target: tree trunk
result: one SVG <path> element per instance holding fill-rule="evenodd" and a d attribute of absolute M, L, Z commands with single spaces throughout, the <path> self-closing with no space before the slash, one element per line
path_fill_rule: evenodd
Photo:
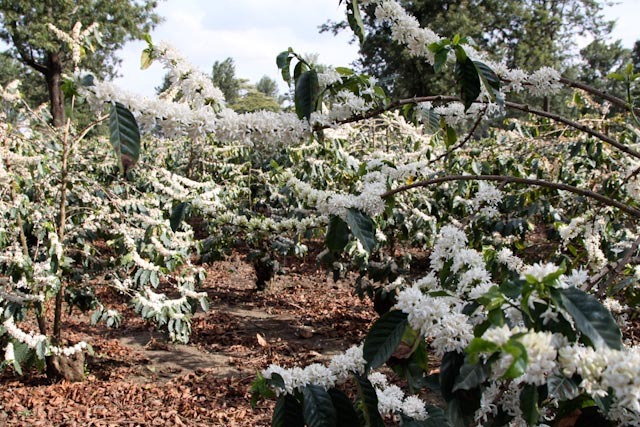
<path fill-rule="evenodd" d="M 45 77 L 49 94 L 50 106 L 54 127 L 60 127 L 64 126 L 65 119 L 64 100 L 63 93 L 61 88 L 62 78 L 62 65 L 59 54 L 56 52 L 48 53 L 47 60 L 47 70 L 45 73 Z"/>

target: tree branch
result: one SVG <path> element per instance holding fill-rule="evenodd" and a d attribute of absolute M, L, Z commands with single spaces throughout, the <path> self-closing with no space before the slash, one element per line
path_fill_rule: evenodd
<path fill-rule="evenodd" d="M 402 186 L 384 193 L 381 197 L 385 199 L 401 192 L 420 187 L 426 187 L 452 181 L 491 181 L 509 183 L 515 183 L 543 187 L 566 191 L 596 200 L 606 205 L 615 207 L 628 214 L 633 217 L 640 218 L 640 210 L 634 208 L 615 200 L 589 190 L 585 190 L 571 185 L 540 180 L 498 175 L 455 175 L 451 176 L 446 176 L 418 182 Z"/>
<path fill-rule="evenodd" d="M 562 123 L 593 136 L 615 147 L 621 151 L 634 157 L 640 159 L 640 152 L 632 149 L 619 142 L 614 139 L 592 129 L 587 126 L 568 119 L 560 115 L 553 113 L 540 110 L 534 109 L 527 105 L 523 104 L 519 104 L 507 101 L 505 105 L 511 108 L 551 119 L 558 122 Z"/>

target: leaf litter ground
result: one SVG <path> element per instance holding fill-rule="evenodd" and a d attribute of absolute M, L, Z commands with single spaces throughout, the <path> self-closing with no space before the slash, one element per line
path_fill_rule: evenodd
<path fill-rule="evenodd" d="M 321 362 L 361 341 L 376 315 L 369 301 L 354 297 L 350 281 L 332 282 L 310 262 L 289 261 L 286 275 L 276 276 L 265 292 L 256 292 L 253 268 L 237 253 L 227 260 L 208 264 L 205 288 L 211 300 L 210 311 L 197 313 L 193 320 L 193 332 L 189 345 L 169 344 L 164 335 L 142 320 L 128 307 L 125 298 L 110 290 L 102 290 L 100 298 L 123 313 L 123 325 L 117 330 L 90 326 L 87 316 L 75 312 L 66 316 L 64 327 L 71 342 L 85 340 L 92 345 L 95 355 L 88 358 L 86 381 L 79 383 L 62 382 L 50 384 L 43 375 L 33 372 L 21 379 L 9 373 L 0 376 L 0 425 L 15 426 L 230 426 L 269 426 L 274 402 L 262 401 L 254 411 L 250 406 L 250 385 L 257 372 L 272 363 L 289 366 Z"/>

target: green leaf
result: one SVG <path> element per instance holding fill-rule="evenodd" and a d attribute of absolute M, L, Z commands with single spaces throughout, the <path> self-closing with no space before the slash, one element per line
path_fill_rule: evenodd
<path fill-rule="evenodd" d="M 376 244 L 375 237 L 375 226 L 373 220 L 368 216 L 354 208 L 349 208 L 346 217 L 346 221 L 351 231 L 360 242 L 368 253 L 372 252 Z"/>
<path fill-rule="evenodd" d="M 520 342 L 512 338 L 504 346 L 504 351 L 512 355 L 513 357 L 513 361 L 503 376 L 503 378 L 512 379 L 520 377 L 525 373 L 528 360 L 526 349 Z"/>
<path fill-rule="evenodd" d="M 300 404 L 292 395 L 285 394 L 280 396 L 276 403 L 272 419 L 272 427 L 305 427 L 305 423 L 302 406 Z"/>
<path fill-rule="evenodd" d="M 526 384 L 520 395 L 520 407 L 522 411 L 524 420 L 531 426 L 537 425 L 541 414 L 538 404 L 539 395 L 537 386 L 532 384 Z"/>
<path fill-rule="evenodd" d="M 465 107 L 465 110 L 469 108 L 479 95 L 481 91 L 481 84 L 478 70 L 475 64 L 471 59 L 464 55 L 464 58 L 458 58 L 456 65 L 455 72 L 456 78 L 461 90 L 461 97 Z M 456 53 L 458 53 L 458 49 L 456 49 Z"/>
<path fill-rule="evenodd" d="M 255 409 L 258 402 L 261 398 L 270 398 L 275 397 L 275 393 L 269 386 L 265 377 L 259 372 L 257 372 L 256 379 L 252 382 L 250 390 L 251 394 L 251 400 L 250 402 L 252 409 Z"/>
<path fill-rule="evenodd" d="M 385 427 L 384 422 L 378 410 L 378 402 L 377 395 L 373 386 L 369 380 L 365 377 L 356 375 L 355 377 L 357 381 L 356 383 L 358 391 L 359 403 L 359 408 L 364 421 L 364 427 Z"/>
<path fill-rule="evenodd" d="M 315 69 L 311 69 L 302 73 L 296 80 L 294 99 L 295 97 L 295 109 L 297 114 L 300 119 L 310 119 L 311 113 L 315 111 L 316 104 L 319 93 L 319 85 L 317 72 Z"/>
<path fill-rule="evenodd" d="M 334 407 L 336 411 L 336 427 L 353 427 L 359 425 L 359 420 L 357 412 L 355 410 L 351 400 L 344 393 L 337 389 L 330 389 L 328 392 L 331 398 Z"/>
<path fill-rule="evenodd" d="M 368 369 L 374 369 L 383 365 L 394 352 L 400 343 L 405 330 L 408 327 L 407 314 L 399 310 L 394 310 L 386 313 L 374 323 L 364 341 L 363 356 L 367 363 Z"/>
<path fill-rule="evenodd" d="M 458 390 L 470 390 L 476 388 L 488 378 L 489 371 L 489 367 L 479 363 L 472 364 L 465 360 L 465 364 L 461 367 L 460 372 L 454 384 L 452 391 L 454 392 Z"/>
<path fill-rule="evenodd" d="M 612 315 L 596 298 L 574 287 L 559 290 L 564 307 L 573 318 L 577 329 L 588 338 L 596 349 L 607 347 L 617 350 L 621 350 L 622 346 L 622 337 L 621 332 Z"/>
<path fill-rule="evenodd" d="M 364 43 L 365 33 L 363 21 L 359 9 L 357 0 L 352 0 L 347 3 L 347 20 L 349 25 L 351 29 L 358 38 L 361 44 Z"/>
<path fill-rule="evenodd" d="M 435 55 L 435 60 L 433 65 L 435 73 L 439 73 L 445 65 L 448 57 L 449 49 L 445 48 L 446 47 L 442 47 L 436 51 L 434 57 Z"/>
<path fill-rule="evenodd" d="M 137 163 L 140 153 L 140 135 L 137 123 L 132 113 L 120 103 L 111 104 L 109 117 L 110 139 L 111 144 L 116 154 L 120 171 L 123 175 Z"/>
<path fill-rule="evenodd" d="M 348 243 L 350 234 L 349 227 L 340 217 L 333 215 L 330 218 L 325 238 L 325 244 L 328 249 L 335 253 L 340 253 Z"/>
<path fill-rule="evenodd" d="M 290 58 L 290 50 L 285 51 L 281 52 L 276 58 L 276 64 L 278 68 L 281 72 L 283 79 L 289 84 L 291 80 L 290 69 L 291 56 Z"/>
<path fill-rule="evenodd" d="M 574 398 L 579 394 L 579 390 L 578 386 L 573 379 L 558 375 L 553 375 L 548 378 L 547 383 L 548 395 L 560 401 L 570 400 Z"/>
<path fill-rule="evenodd" d="M 310 384 L 303 388 L 303 414 L 306 425 L 310 427 L 333 427 L 336 423 L 336 411 L 330 395 L 323 387 L 314 384 Z"/>
<path fill-rule="evenodd" d="M 170 218 L 170 226 L 173 232 L 174 232 L 178 229 L 186 214 L 187 214 L 190 207 L 190 202 L 181 202 L 173 208 Z"/>
<path fill-rule="evenodd" d="M 453 393 L 453 389 L 455 382 L 460 370 L 464 363 L 464 356 L 463 354 L 451 351 L 444 354 L 441 361 L 439 381 L 441 393 L 444 399 L 448 402 L 454 398 Z"/>
<path fill-rule="evenodd" d="M 475 66 L 482 81 L 484 85 L 492 95 L 492 98 L 495 98 L 495 95 L 500 89 L 501 82 L 500 79 L 491 68 L 482 62 L 474 61 Z"/>

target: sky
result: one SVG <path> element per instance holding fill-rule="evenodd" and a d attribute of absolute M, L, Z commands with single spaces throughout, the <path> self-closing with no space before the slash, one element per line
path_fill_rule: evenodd
<path fill-rule="evenodd" d="M 342 20 L 344 16 L 344 6 L 339 6 L 339 0 L 160 0 L 157 12 L 165 21 L 156 27 L 151 34 L 153 41 L 165 41 L 177 48 L 188 61 L 207 74 L 211 73 L 212 63 L 233 57 L 236 67 L 236 77 L 249 79 L 254 84 L 265 74 L 278 82 L 282 93 L 287 89 L 274 62 L 277 54 L 289 47 L 302 54 L 318 54 L 320 63 L 338 66 L 348 66 L 357 58 L 357 45 L 349 43 L 351 35 L 347 30 L 336 36 L 330 33 L 319 34 L 318 27 L 328 20 Z M 145 42 L 130 42 L 119 52 L 123 62 L 116 83 L 126 90 L 146 96 L 151 96 L 162 81 L 165 71 L 156 63 L 146 70 L 140 70 L 140 55 L 145 46 Z M 635 40 L 640 40 L 640 0 L 617 0 L 614 6 L 606 6 L 604 12 L 607 19 L 617 19 L 612 38 L 622 40 L 625 47 L 632 47 Z"/>

